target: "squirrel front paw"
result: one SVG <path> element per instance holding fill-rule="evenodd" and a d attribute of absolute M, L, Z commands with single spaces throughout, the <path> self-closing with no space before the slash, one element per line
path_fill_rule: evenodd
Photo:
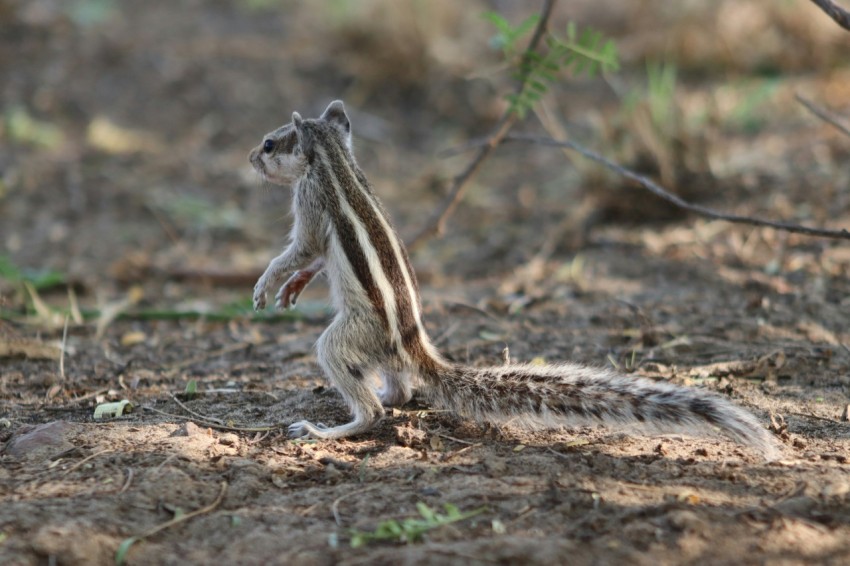
<path fill-rule="evenodd" d="M 262 277 L 257 283 L 254 288 L 253 301 L 253 307 L 255 311 L 263 310 L 266 306 L 266 285 L 265 281 Z"/>

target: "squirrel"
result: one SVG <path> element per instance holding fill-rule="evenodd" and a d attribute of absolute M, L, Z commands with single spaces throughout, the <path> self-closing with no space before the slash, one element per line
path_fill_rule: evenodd
<path fill-rule="evenodd" d="M 266 308 L 267 294 L 279 285 L 287 273 L 294 272 L 274 296 L 279 309 L 294 306 L 300 292 L 321 270 L 327 273 L 335 316 L 316 344 L 318 364 L 343 397 L 353 414 L 353 421 L 333 428 L 303 420 L 289 426 L 289 435 L 296 438 L 338 439 L 370 431 L 384 415 L 384 406 L 400 406 L 411 399 L 414 384 L 431 405 L 478 421 L 515 423 L 539 429 L 593 422 L 641 425 L 649 429 L 706 432 L 716 429 L 740 444 L 751 447 L 769 459 L 779 457 L 778 443 L 753 415 L 719 395 L 707 391 L 620 375 L 610 370 L 571 363 L 547 365 L 511 364 L 492 367 L 472 367 L 448 361 L 434 347 L 424 327 L 418 283 L 405 247 L 353 154 L 351 124 L 341 100 L 333 101 L 318 119 L 304 119 L 295 111 L 291 122 L 268 134 L 250 154 L 249 161 L 266 182 L 292 187 L 293 224 L 287 249 L 273 259 L 254 287 L 253 304 L 256 311 Z"/>

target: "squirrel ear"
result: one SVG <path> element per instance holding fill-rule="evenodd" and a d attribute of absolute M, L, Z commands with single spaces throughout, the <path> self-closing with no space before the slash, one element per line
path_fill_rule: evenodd
<path fill-rule="evenodd" d="M 350 122 L 346 113 L 343 102 L 340 100 L 332 101 L 321 116 L 321 119 L 335 125 L 341 129 L 346 133 L 350 133 Z"/>
<path fill-rule="evenodd" d="M 302 126 L 302 118 L 298 112 L 293 112 L 292 117 L 292 122 L 295 128 L 300 131 Z"/>

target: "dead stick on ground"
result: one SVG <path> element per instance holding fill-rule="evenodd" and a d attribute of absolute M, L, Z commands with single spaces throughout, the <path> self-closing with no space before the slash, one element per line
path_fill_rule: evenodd
<path fill-rule="evenodd" d="M 849 31 L 850 31 L 850 12 L 840 7 L 830 0 L 812 0 L 819 8 L 829 16 L 841 27 Z"/>
<path fill-rule="evenodd" d="M 338 526 L 342 526 L 342 518 L 339 512 L 339 504 L 344 500 L 355 495 L 361 494 L 375 489 L 380 486 L 375 485 L 362 489 L 353 491 L 343 495 L 334 500 L 331 507 L 332 513 Z"/>
<path fill-rule="evenodd" d="M 818 420 L 835 424 L 841 424 L 840 422 L 830 418 L 818 416 L 819 415 L 810 414 L 799 412 L 789 412 L 789 414 L 800 417 L 811 419 Z"/>
<path fill-rule="evenodd" d="M 850 127 L 844 124 L 838 116 L 817 106 L 812 102 L 797 94 L 796 98 L 802 105 L 819 118 L 823 120 L 836 128 L 844 134 L 850 137 Z"/>
<path fill-rule="evenodd" d="M 456 176 L 446 198 L 424 227 L 408 244 L 408 248 L 415 249 L 431 236 L 440 235 L 444 232 L 446 220 L 453 212 L 463 195 L 467 184 L 480 168 L 483 163 L 503 140 L 518 119 L 518 115 L 511 109 L 506 110 L 494 131 L 479 148 L 472 160 L 462 172 Z M 545 32 L 556 0 L 547 0 L 541 10 L 539 19 L 533 35 L 523 56 L 523 63 L 527 63 L 531 53 L 535 52 Z M 528 79 L 528 73 L 524 73 L 520 78 L 516 91 L 517 95 L 521 94 L 526 87 Z M 519 68 L 524 69 L 527 65 L 521 64 Z"/>
<path fill-rule="evenodd" d="M 131 484 L 134 477 L 134 472 L 132 468 L 127 468 L 127 476 L 126 480 L 121 488 L 118 493 L 123 493 L 127 491 Z"/>
<path fill-rule="evenodd" d="M 850 232 L 846 229 L 834 230 L 808 227 L 796 224 L 772 221 L 746 216 L 723 213 L 707 207 L 690 203 L 671 193 L 649 179 L 613 162 L 575 142 L 557 140 L 543 136 L 524 134 L 510 134 L 504 137 L 504 141 L 514 141 L 538 144 L 551 147 L 566 148 L 576 152 L 637 183 L 654 194 L 678 207 L 704 217 L 735 223 L 772 228 L 788 232 L 826 238 L 850 240 Z M 481 140 L 479 144 L 486 144 L 488 140 Z"/>
<path fill-rule="evenodd" d="M 208 416 L 198 413 L 194 411 L 189 408 L 177 398 L 174 394 L 170 394 L 172 400 L 176 403 L 183 409 L 191 415 L 204 420 L 211 422 L 215 422 L 222 426 L 226 426 L 220 419 L 213 417 Z"/>
<path fill-rule="evenodd" d="M 219 430 L 238 432 L 265 432 L 274 430 L 282 427 L 284 425 L 273 425 L 261 427 L 236 427 L 224 425 L 191 417 L 191 416 L 171 414 L 154 408 L 149 406 L 141 406 L 141 409 L 157 413 L 168 417 L 197 422 L 198 424 Z"/>
<path fill-rule="evenodd" d="M 214 510 L 222 501 L 228 487 L 228 483 L 223 481 L 218 495 L 214 501 L 208 505 L 200 509 L 181 515 L 176 516 L 171 520 L 161 524 L 141 535 L 141 538 L 147 538 L 175 525 L 200 515 Z"/>
<path fill-rule="evenodd" d="M 172 519 L 155 527 L 140 535 L 132 536 L 126 539 L 120 544 L 115 557 L 115 561 L 119 566 L 124 563 L 127 554 L 132 546 L 136 543 L 152 536 L 166 529 L 195 517 L 212 511 L 217 508 L 223 499 L 228 486 L 227 482 L 223 481 L 221 485 L 221 489 L 215 500 L 210 504 L 202 508 L 192 512 L 176 516 Z"/>
<path fill-rule="evenodd" d="M 75 470 L 79 468 L 89 461 L 99 456 L 112 451 L 111 449 L 106 449 L 92 454 L 84 458 L 70 467 L 63 471 L 63 475 L 66 475 Z"/>

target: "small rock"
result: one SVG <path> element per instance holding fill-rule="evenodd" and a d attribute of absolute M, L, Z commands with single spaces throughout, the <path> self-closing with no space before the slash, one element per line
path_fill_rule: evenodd
<path fill-rule="evenodd" d="M 26 458 L 43 459 L 74 447 L 67 439 L 67 435 L 72 429 L 72 425 L 64 421 L 55 421 L 31 427 L 31 426 L 21 427 L 8 443 L 5 450 L 7 454 L 17 458 Z"/>

